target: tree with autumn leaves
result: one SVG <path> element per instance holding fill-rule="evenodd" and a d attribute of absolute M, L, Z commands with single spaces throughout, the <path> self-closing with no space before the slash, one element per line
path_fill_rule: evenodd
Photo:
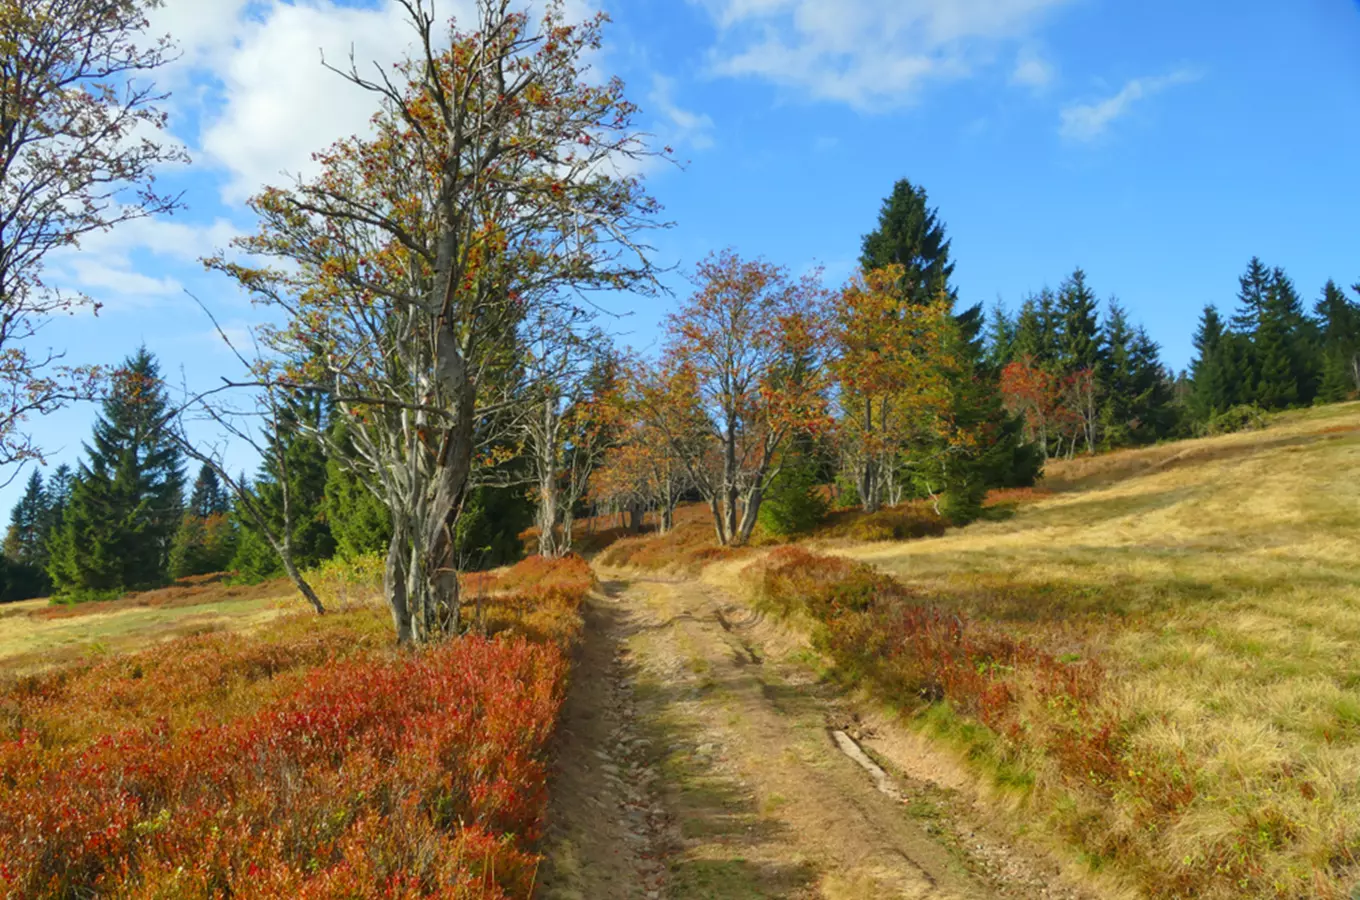
<path fill-rule="evenodd" d="M 635 177 L 618 175 L 619 163 L 651 155 L 618 80 L 595 83 L 586 76 L 587 56 L 599 48 L 602 17 L 572 26 L 554 2 L 537 25 L 507 0 L 478 0 L 475 24 L 441 34 L 426 0 L 398 0 L 413 28 L 416 53 L 390 73 L 368 76 L 355 66 L 342 74 L 382 102 L 370 137 L 345 139 L 318 156 L 320 175 L 287 188 L 269 188 L 252 200 L 260 229 L 235 244 L 245 258 L 216 257 L 210 265 L 232 277 L 282 320 L 262 333 L 272 358 L 256 367 L 259 380 L 326 394 L 346 423 L 347 446 L 336 453 L 387 509 L 392 521 L 383 585 L 401 643 L 429 641 L 458 629 L 459 603 L 455 535 L 481 448 L 494 444 L 487 423 L 515 424 L 501 413 L 520 402 L 503 373 L 516 362 L 520 326 L 541 310 L 572 306 L 578 292 L 595 289 L 648 290 L 655 278 L 639 232 L 655 224 L 656 206 Z"/>
<path fill-rule="evenodd" d="M 942 294 L 932 301 L 914 303 L 903 288 L 905 269 L 898 263 L 856 276 L 832 303 L 831 332 L 836 349 L 832 367 L 837 388 L 837 430 L 843 463 L 857 488 L 859 500 L 865 510 L 873 513 L 886 501 L 894 505 L 902 500 L 901 459 L 926 431 L 937 431 L 947 419 L 951 394 L 949 372 L 957 365 L 951 353 L 952 316 L 948 299 Z"/>
<path fill-rule="evenodd" d="M 793 279 L 786 270 L 761 260 L 747 260 L 727 249 L 700 262 L 694 275 L 695 291 L 667 321 L 667 338 L 659 376 L 643 388 L 640 410 L 648 426 L 661 434 L 712 511 L 716 538 L 720 545 L 746 544 L 757 522 L 764 493 L 778 474 L 784 448 L 796 433 L 827 426 L 826 385 L 828 354 L 824 331 L 826 297 L 816 274 Z"/>

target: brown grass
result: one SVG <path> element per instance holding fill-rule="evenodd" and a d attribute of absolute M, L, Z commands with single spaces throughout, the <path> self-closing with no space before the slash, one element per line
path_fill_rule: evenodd
<path fill-rule="evenodd" d="M 1062 659 L 1096 659 L 1107 673 L 1100 711 L 1125 724 L 1121 760 L 1153 759 L 1190 780 L 1194 798 L 1180 808 L 1148 811 L 1129 790 L 1098 798 L 1073 789 L 1058 760 L 1043 754 L 1023 755 L 1025 797 L 1036 826 L 1079 846 L 1093 865 L 1127 864 L 1158 897 L 1278 897 L 1349 898 L 1360 881 L 1360 572 L 1360 404 L 1346 404 L 1280 416 L 1264 431 L 1196 440 L 1053 464 L 1043 485 L 1055 493 L 1020 505 L 1009 520 L 979 523 L 930 540 L 840 550 L 901 578 L 941 608 L 1008 629 L 1015 637 Z M 965 721 L 931 725 L 985 767 L 992 738 Z M 996 774 L 1014 784 L 1014 770 Z"/>
<path fill-rule="evenodd" d="M 722 547 L 717 544 L 709 508 L 703 504 L 689 504 L 676 509 L 674 528 L 664 534 L 654 532 L 618 540 L 601 552 L 598 558 L 606 566 L 686 574 L 695 574 L 713 563 L 737 558 L 749 554 L 749 548 Z"/>

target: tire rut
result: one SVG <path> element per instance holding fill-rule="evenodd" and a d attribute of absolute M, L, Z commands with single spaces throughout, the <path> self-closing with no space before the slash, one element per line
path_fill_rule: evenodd
<path fill-rule="evenodd" d="M 1056 887 L 1006 856 L 1017 877 L 998 877 L 999 867 L 973 852 L 978 836 L 958 834 L 932 810 L 923 816 L 920 791 L 905 785 L 845 729 L 848 712 L 833 688 L 819 683 L 802 663 L 788 661 L 764 639 L 771 628 L 759 613 L 699 583 L 633 579 L 608 583 L 587 609 L 587 636 L 564 713 L 560 764 L 554 781 L 540 897 L 556 900 L 634 898 L 683 900 L 717 898 L 986 900 L 990 898 L 1075 898 L 1081 896 Z"/>

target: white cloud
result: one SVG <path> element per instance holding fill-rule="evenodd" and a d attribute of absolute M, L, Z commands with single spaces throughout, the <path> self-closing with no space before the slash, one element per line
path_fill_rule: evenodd
<path fill-rule="evenodd" d="M 1136 103 L 1156 95 L 1174 86 L 1194 81 L 1199 78 L 1198 73 L 1187 69 L 1181 69 L 1166 75 L 1133 79 L 1127 82 L 1119 92 L 1103 100 L 1086 104 L 1073 104 L 1066 107 L 1060 112 L 1060 133 L 1065 139 L 1081 142 L 1089 142 L 1097 139 L 1106 133 L 1111 124 L 1128 113 Z"/>
<path fill-rule="evenodd" d="M 81 292 L 107 305 L 125 309 L 149 306 L 162 299 L 182 294 L 183 282 L 166 271 L 177 266 L 199 271 L 199 260 L 226 246 L 241 231 L 225 218 L 202 224 L 161 217 L 132 220 L 108 231 L 87 234 L 77 247 L 65 248 L 52 254 L 47 261 L 49 280 L 65 290 Z"/>
<path fill-rule="evenodd" d="M 719 75 L 757 77 L 798 90 L 815 99 L 839 101 L 861 109 L 891 108 L 910 102 L 927 82 L 964 77 L 973 73 L 995 44 L 1022 39 L 1033 30 L 1044 13 L 1072 0 L 837 0 L 698 0 L 710 13 L 721 31 L 712 59 L 712 70 Z"/>
<path fill-rule="evenodd" d="M 214 72 L 222 86 L 224 104 L 202 133 L 203 156 L 230 173 L 222 192 L 227 202 L 240 202 L 266 185 L 284 183 L 286 174 L 307 176 L 317 171 L 310 155 L 345 135 L 368 132 L 368 120 L 379 105 L 376 96 L 355 86 L 322 65 L 322 53 L 329 64 L 346 68 L 352 46 L 359 69 L 372 72 L 371 61 L 388 67 L 403 57 L 413 35 L 399 8 L 390 3 L 376 9 L 339 7 L 325 1 L 303 5 L 273 4 L 262 18 L 244 23 L 231 50 L 220 58 L 221 67 Z"/>
<path fill-rule="evenodd" d="M 1039 92 L 1051 85 L 1056 76 L 1055 67 L 1046 59 L 1033 50 L 1024 50 L 1018 56 L 1010 80 L 1013 85 L 1027 87 Z"/>
<path fill-rule="evenodd" d="M 699 151 L 712 148 L 714 144 L 712 133 L 714 126 L 712 119 L 706 114 L 692 112 L 677 105 L 674 99 L 675 80 L 655 73 L 649 98 L 652 111 L 664 119 L 667 123 L 663 137 L 664 141 L 674 146 L 684 145 Z"/>
<path fill-rule="evenodd" d="M 71 260 L 69 271 L 70 280 L 83 292 L 102 301 L 111 293 L 117 296 L 120 300 L 147 303 L 153 300 L 179 294 L 182 290 L 182 284 L 177 280 L 168 276 L 154 277 L 135 271 L 130 268 L 110 265 L 100 258 L 81 256 Z"/>
<path fill-rule="evenodd" d="M 195 264 L 202 258 L 225 246 L 242 232 L 230 221 L 220 218 L 208 223 L 192 223 L 181 220 L 163 217 L 133 220 L 109 231 L 89 235 L 82 240 L 78 253 L 82 255 L 94 255 L 111 261 L 126 262 L 133 250 L 141 250 L 175 262 Z"/>

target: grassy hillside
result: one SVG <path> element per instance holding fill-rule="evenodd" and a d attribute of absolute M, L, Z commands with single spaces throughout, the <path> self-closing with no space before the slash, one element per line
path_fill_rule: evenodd
<path fill-rule="evenodd" d="M 1138 858 L 1159 872 L 1153 882 L 1182 896 L 1346 897 L 1360 876 L 1360 482 L 1360 404 L 1346 404 L 1282 416 L 1269 430 L 1193 441 L 1051 465 L 1043 487 L 1054 492 L 1019 505 L 1008 520 L 981 523 L 929 540 L 835 548 L 901 579 L 930 602 L 1030 644 L 1056 659 L 1097 661 L 1105 674 L 1099 714 L 1119 723 L 1121 759 L 1157 760 L 1173 783 L 1188 786 L 1154 815 L 1118 777 L 1094 799 L 1068 798 L 1066 808 L 1036 807 L 1091 853 L 1095 866 L 1106 856 Z M 1021 754 L 1035 778 L 1024 790 L 1061 798 L 1063 777 L 1044 753 Z M 1118 776 L 1137 784 L 1139 772 Z"/>

